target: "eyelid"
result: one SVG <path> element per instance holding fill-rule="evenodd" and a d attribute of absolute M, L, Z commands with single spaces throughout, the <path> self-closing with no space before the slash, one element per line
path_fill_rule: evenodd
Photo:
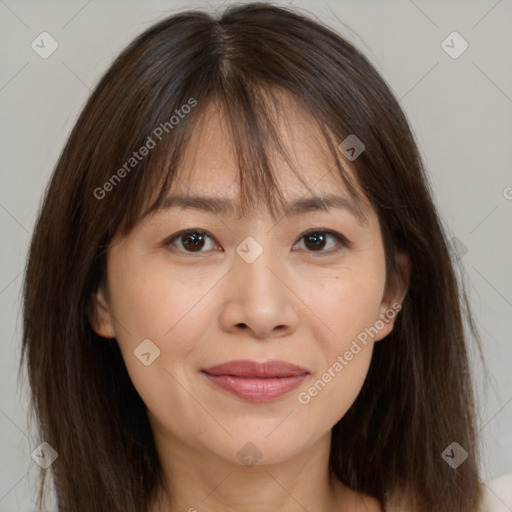
<path fill-rule="evenodd" d="M 326 235 L 329 235 L 338 240 L 339 244 L 343 247 L 348 249 L 352 248 L 352 243 L 342 234 L 336 231 L 326 228 L 313 228 L 306 231 L 299 235 L 298 240 L 294 245 L 294 246 L 302 240 L 305 236 L 316 233 L 322 233 Z M 320 256 L 324 255 L 328 255 L 339 252 L 342 249 L 338 248 L 335 248 L 330 250 L 324 251 L 305 251 L 312 255 L 316 255 Z"/>
<path fill-rule="evenodd" d="M 177 240 L 181 237 L 187 234 L 192 233 L 199 233 L 208 237 L 212 239 L 217 246 L 221 246 L 217 241 L 214 236 L 207 231 L 203 229 L 197 228 L 188 228 L 175 233 L 163 241 L 162 246 L 170 246 Z M 203 252 L 210 252 L 208 251 L 198 251 L 195 253 L 192 251 L 183 251 L 177 249 L 175 252 L 191 255 L 197 254 L 201 254 Z"/>
<path fill-rule="evenodd" d="M 303 238 L 311 234 L 318 233 L 329 235 L 338 240 L 338 241 L 342 248 L 351 248 L 352 244 L 345 236 L 338 232 L 327 228 L 311 228 L 299 235 L 296 242 L 292 245 L 294 247 L 301 242 Z M 178 232 L 165 239 L 162 245 L 165 246 L 170 246 L 181 237 L 189 233 L 199 233 L 212 239 L 217 246 L 220 246 L 215 237 L 206 230 L 199 228 L 188 228 Z M 320 256 L 339 252 L 341 248 L 336 248 L 325 251 L 304 251 L 310 254 Z M 186 251 L 176 250 L 176 252 L 191 255 L 199 254 L 211 251 Z"/>

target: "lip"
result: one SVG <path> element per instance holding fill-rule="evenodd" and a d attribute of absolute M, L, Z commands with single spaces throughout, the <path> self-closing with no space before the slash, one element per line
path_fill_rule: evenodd
<path fill-rule="evenodd" d="M 300 385 L 303 380 L 309 375 L 309 371 L 299 366 L 282 361 L 274 360 L 263 362 L 244 360 L 235 360 L 201 370 L 211 382 L 220 388 L 246 401 L 259 402 L 274 400 L 288 393 Z"/>

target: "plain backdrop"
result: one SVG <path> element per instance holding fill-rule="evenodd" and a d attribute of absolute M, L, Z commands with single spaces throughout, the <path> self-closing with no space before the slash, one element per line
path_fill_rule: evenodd
<path fill-rule="evenodd" d="M 482 473 L 487 480 L 512 471 L 512 385 L 511 374 L 512 258 L 512 57 L 512 0 L 448 1 L 405 0 L 395 1 L 297 0 L 292 4 L 309 11 L 360 48 L 391 86 L 410 121 L 426 165 L 438 208 L 457 254 L 481 335 L 490 379 L 484 382 L 480 365 L 475 365 L 483 455 Z M 39 442 L 29 430 L 27 390 L 24 374 L 18 379 L 20 344 L 20 293 L 28 245 L 42 197 L 58 156 L 87 97 L 112 60 L 129 41 L 156 21 L 184 8 L 205 8 L 217 12 L 228 2 L 142 1 L 28 1 L 0 0 L 0 109 L 1 113 L 0 218 L 1 241 L 0 250 L 0 512 L 33 511 L 35 464 L 29 455 Z M 48 32 L 59 46 L 46 60 L 30 47 L 42 32 Z M 468 49 L 453 59 L 467 41 Z"/>

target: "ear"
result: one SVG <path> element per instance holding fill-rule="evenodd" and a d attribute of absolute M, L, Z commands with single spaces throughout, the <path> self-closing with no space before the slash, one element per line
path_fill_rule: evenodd
<path fill-rule="evenodd" d="M 93 314 L 91 315 L 90 322 L 92 327 L 97 335 L 107 338 L 115 338 L 116 334 L 115 333 L 113 317 L 110 311 L 110 308 L 107 296 L 103 286 L 100 286 L 94 295 L 93 300 Z"/>
<path fill-rule="evenodd" d="M 380 315 L 376 323 L 380 320 L 377 326 L 381 327 L 381 323 L 384 324 L 375 337 L 373 341 L 378 341 L 385 338 L 393 329 L 396 318 L 402 308 L 402 303 L 409 287 L 411 267 L 411 261 L 409 255 L 404 252 L 395 252 L 396 270 L 387 281 L 380 307 Z"/>

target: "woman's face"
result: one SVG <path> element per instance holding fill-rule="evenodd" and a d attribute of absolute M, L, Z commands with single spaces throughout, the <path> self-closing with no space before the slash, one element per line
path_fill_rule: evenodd
<path fill-rule="evenodd" d="M 247 218 L 238 218 L 234 209 L 214 212 L 197 202 L 197 207 L 178 207 L 176 202 L 141 221 L 128 236 L 117 240 L 109 249 L 107 289 L 97 292 L 97 332 L 117 339 L 132 382 L 145 403 L 156 437 L 240 464 L 253 459 L 261 464 L 285 461 L 313 445 L 333 427 L 356 399 L 368 370 L 374 342 L 389 334 L 405 289 L 386 287 L 385 257 L 378 219 L 368 204 L 359 203 L 367 222 L 357 217 L 357 210 L 342 184 L 323 141 L 312 128 L 313 124 L 296 112 L 288 118 L 293 129 L 283 129 L 283 139 L 293 151 L 295 166 L 309 186 L 304 186 L 280 158 L 275 160 L 279 183 L 289 206 L 278 218 L 273 218 L 263 205 Z M 173 195 L 205 196 L 235 205 L 238 195 L 237 168 L 224 121 L 217 111 L 210 112 L 200 131 L 194 131 Z M 292 208 L 294 201 L 333 194 L 344 199 L 331 208 Z M 242 360 L 253 364 L 236 364 L 205 373 L 217 365 Z M 177 236 L 183 230 L 200 231 L 190 236 Z M 281 360 L 277 366 L 256 364 Z M 340 234 L 341 239 L 322 230 Z"/>

